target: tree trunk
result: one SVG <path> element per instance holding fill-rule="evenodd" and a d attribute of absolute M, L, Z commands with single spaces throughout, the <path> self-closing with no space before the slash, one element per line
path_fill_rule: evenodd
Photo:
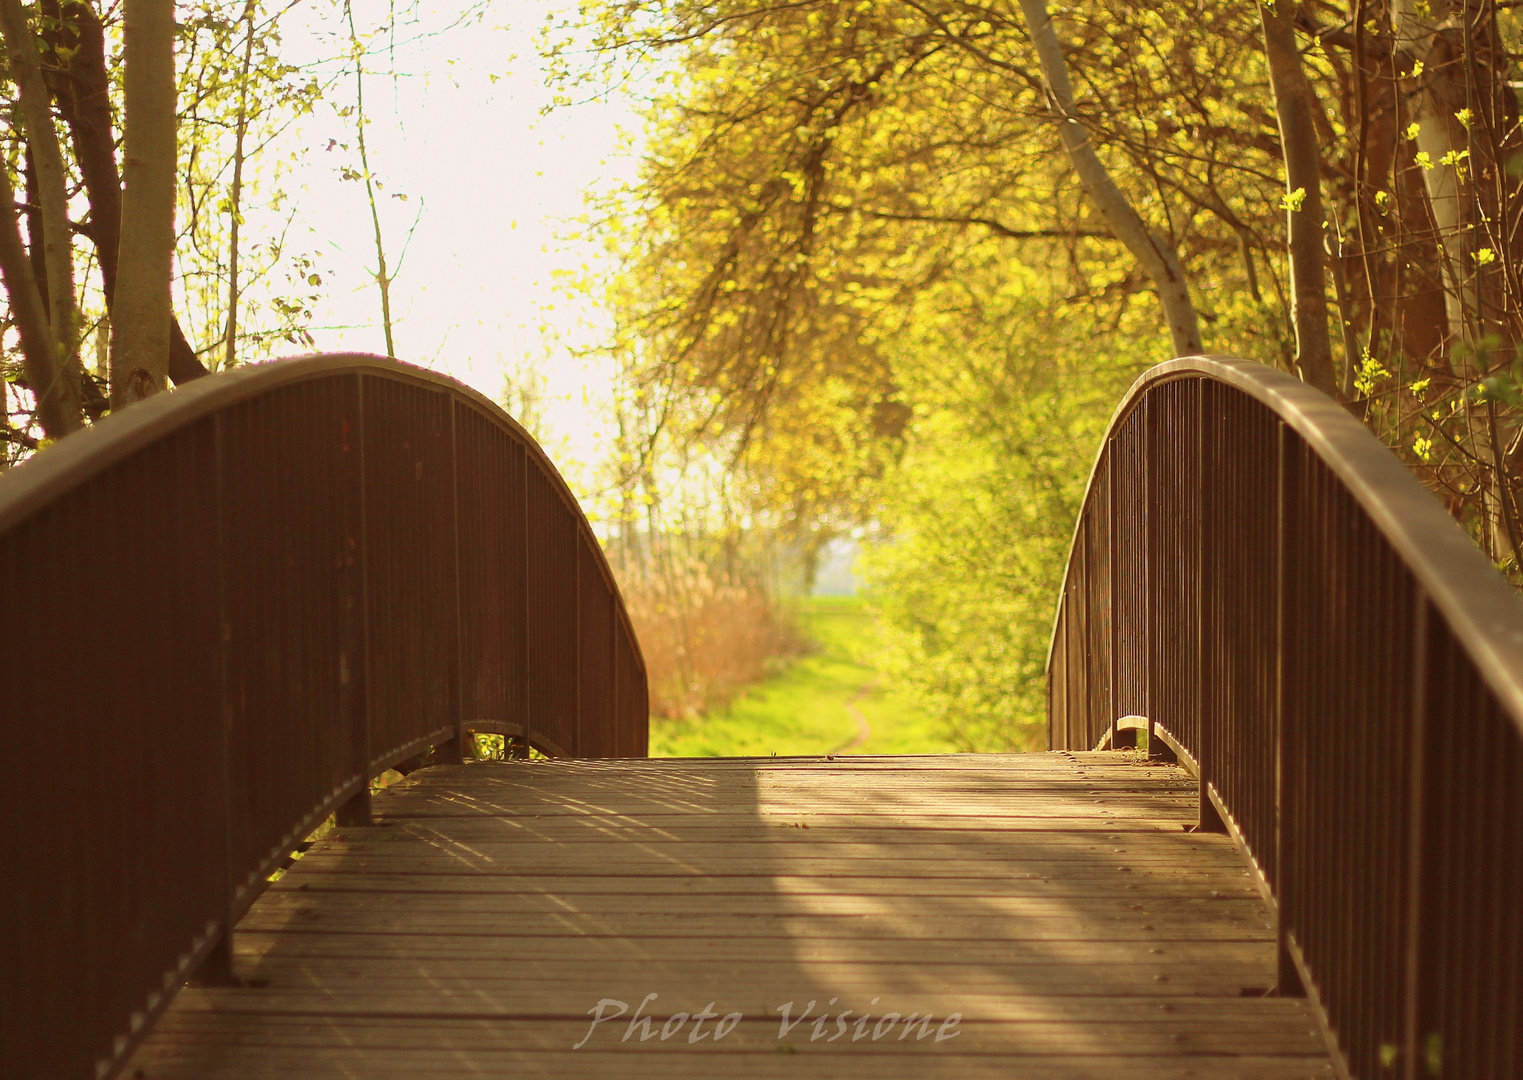
<path fill-rule="evenodd" d="M 108 311 L 114 302 L 121 222 L 121 179 L 118 171 L 102 25 L 87 0 L 74 0 L 63 6 L 56 0 L 41 0 L 45 24 L 44 37 L 53 57 L 47 73 L 60 114 L 70 128 L 71 141 L 91 208 L 89 235 L 96 249 Z M 208 374 L 176 322 L 172 323 L 168 373 L 177 385 Z"/>
<path fill-rule="evenodd" d="M 1394 248 L 1391 285 L 1378 295 L 1403 297 L 1399 309 L 1392 317 L 1400 332 L 1391 353 L 1399 358 L 1415 357 L 1446 378 L 1454 374 L 1446 348 L 1449 330 L 1443 250 L 1430 223 L 1430 203 L 1409 141 L 1396 152 L 1394 191 L 1398 220 L 1407 223 L 1407 228 L 1387 231 Z M 1413 228 L 1411 223 L 1424 223 L 1422 228 Z"/>
<path fill-rule="evenodd" d="M 10 67 L 18 85 L 23 132 L 27 144 L 30 176 L 35 182 L 41 220 L 46 289 L 45 299 L 61 379 L 78 380 L 78 330 L 73 278 L 72 235 L 68 214 L 67 175 L 53 122 L 50 96 L 43 77 L 34 36 L 20 0 L 0 0 L 0 23 Z"/>
<path fill-rule="evenodd" d="M 1409 95 L 1409 107 L 1418 127 L 1417 142 L 1420 151 L 1427 155 L 1430 164 L 1422 173 L 1435 226 L 1439 232 L 1450 347 L 1466 339 L 1463 295 L 1465 239 L 1461 229 L 1461 202 L 1456 167 L 1441 162 L 1464 148 L 1465 134 L 1454 114 L 1466 106 L 1462 66 L 1456 63 L 1453 30 L 1435 10 L 1449 7 L 1442 3 L 1421 5 L 1410 0 L 1392 0 L 1391 15 L 1398 43 L 1414 61 L 1422 64 L 1422 73 L 1413 80 L 1416 92 Z"/>
<path fill-rule="evenodd" d="M 1278 4 L 1258 3 L 1286 174 L 1287 230 L 1292 292 L 1292 313 L 1297 344 L 1296 363 L 1304 380 L 1333 397 L 1340 397 L 1333 367 L 1328 320 L 1320 150 L 1315 121 L 1317 108 L 1313 91 L 1305 75 L 1295 37 L 1290 0 L 1279 0 Z M 1349 356 L 1348 364 L 1357 364 L 1358 356 Z"/>
<path fill-rule="evenodd" d="M 124 185 L 115 302 L 112 309 L 111 402 L 117 409 L 165 389 L 171 337 L 175 197 L 176 193 L 176 92 L 174 62 L 174 0 L 124 0 Z"/>
<path fill-rule="evenodd" d="M 253 0 L 247 0 L 243 17 L 246 24 L 246 36 L 239 88 L 239 99 L 236 126 L 232 181 L 230 194 L 228 311 L 224 339 L 224 368 L 231 368 L 236 362 L 237 315 L 240 300 L 239 287 L 239 235 L 241 219 L 243 176 L 248 117 L 248 80 L 255 40 L 254 9 Z"/>
<path fill-rule="evenodd" d="M 22 212 L 25 224 L 25 238 L 33 275 L 37 285 L 44 311 L 49 311 L 47 284 L 47 265 L 45 237 L 41 209 L 42 199 L 35 164 L 30 153 L 26 151 L 23 143 L 22 165 L 24 172 L 24 194 Z"/>
<path fill-rule="evenodd" d="M 363 95 L 363 63 L 365 53 L 358 40 L 351 4 L 346 0 L 344 8 L 349 27 L 351 48 L 355 64 L 356 92 L 356 126 L 357 140 L 373 229 L 374 243 L 377 256 L 377 270 L 375 276 L 379 295 L 387 356 L 396 357 L 390 301 L 390 288 L 392 279 L 388 271 L 383 235 L 379 219 L 373 177 L 369 166 L 365 135 L 366 120 Z"/>
<path fill-rule="evenodd" d="M 1507 64 L 1482 5 L 1441 0 L 1422 5 L 1411 0 L 1393 0 L 1391 16 L 1399 50 L 1405 54 L 1409 75 L 1404 84 L 1417 132 L 1418 150 L 1428 158 L 1421 170 L 1441 248 L 1450 349 L 1463 344 L 1456 367 L 1476 377 L 1487 375 L 1487 365 L 1474 348 L 1490 335 L 1499 336 L 1507 347 L 1517 334 L 1508 317 L 1503 264 L 1522 255 L 1513 212 L 1496 190 L 1507 185 L 1502 179 L 1518 152 L 1517 107 L 1498 65 Z M 1482 247 L 1491 247 L 1498 261 L 1487 266 L 1476 259 Z"/>
<path fill-rule="evenodd" d="M 121 222 L 121 181 L 117 165 L 108 74 L 106 68 L 102 25 L 92 8 L 82 0 L 61 6 L 58 0 L 43 0 L 46 40 L 52 54 L 52 90 L 61 115 L 70 128 L 71 140 L 90 206 L 89 235 L 96 247 L 107 305 L 114 302 Z"/>
<path fill-rule="evenodd" d="M 25 374 L 36 400 L 36 415 L 47 437 L 56 439 L 82 427 L 82 418 L 76 386 L 60 378 L 56 347 L 29 259 L 21 239 L 14 192 L 7 169 L 0 165 L 0 275 L 3 279 L 9 301 L 10 315 L 19 337 Z"/>
<path fill-rule="evenodd" d="M 1424 5 L 1409 0 L 1392 0 L 1392 21 L 1398 47 L 1404 55 L 1407 89 L 1420 152 L 1427 157 L 1422 172 L 1433 221 L 1439 235 L 1451 357 L 1455 370 L 1470 382 L 1507 368 L 1515 357 L 1519 337 L 1517 268 L 1523 257 L 1518 202 L 1509 173 L 1520 156 L 1517 101 L 1506 75 L 1512 63 L 1497 37 L 1494 5 L 1470 0 L 1432 0 Z M 1507 554 L 1523 564 L 1523 528 L 1518 520 L 1519 484 L 1507 450 L 1520 444 L 1516 413 L 1488 400 L 1469 405 L 1470 436 L 1482 470 L 1481 501 L 1488 528 L 1482 543 L 1494 559 Z"/>
<path fill-rule="evenodd" d="M 1176 355 L 1191 355 L 1203 352 L 1195 311 L 1178 251 L 1169 240 L 1152 232 L 1124 195 L 1094 150 L 1090 135 L 1077 116 L 1065 58 L 1044 0 L 1019 0 L 1029 32 L 1038 55 L 1063 144 L 1084 187 L 1117 238 L 1122 241 L 1153 282 L 1162 305 Z"/>
<path fill-rule="evenodd" d="M 1449 373 L 1442 349 L 1448 333 L 1438 246 L 1429 224 L 1428 199 L 1413 156 L 1413 143 L 1404 137 L 1404 104 L 1397 90 L 1395 57 L 1375 40 L 1370 29 L 1378 24 L 1368 16 L 1377 6 L 1363 3 L 1357 6 L 1352 54 L 1355 104 L 1351 123 L 1347 123 L 1347 156 L 1354 164 L 1354 207 L 1357 217 L 1358 253 L 1342 260 L 1356 305 L 1356 336 L 1395 373 L 1396 385 L 1405 386 L 1427 375 Z M 1388 301 L 1395 295 L 1403 298 L 1399 305 Z"/>

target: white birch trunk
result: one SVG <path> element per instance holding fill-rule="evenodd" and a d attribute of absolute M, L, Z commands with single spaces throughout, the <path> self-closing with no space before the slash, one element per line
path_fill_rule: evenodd
<path fill-rule="evenodd" d="M 116 294 L 112 312 L 111 373 L 111 404 L 117 409 L 165 389 L 171 336 L 175 198 L 176 194 L 176 91 L 174 61 L 175 18 L 173 0 L 124 0 L 124 152 L 121 244 L 118 258 Z"/>
<path fill-rule="evenodd" d="M 78 331 L 72 259 L 72 235 L 68 215 L 67 176 L 52 114 L 51 100 L 42 71 L 34 35 L 20 0 L 0 0 L 0 30 L 19 90 L 23 133 L 34 164 L 40 204 L 49 319 L 61 378 L 78 382 Z"/>
<path fill-rule="evenodd" d="M 1096 153 L 1089 133 L 1077 116 L 1065 58 L 1044 0 L 1019 0 L 1048 88 L 1050 103 L 1058 117 L 1058 131 L 1077 175 L 1108 225 L 1149 276 L 1158 292 L 1176 355 L 1195 355 L 1203 351 L 1195 312 L 1181 261 L 1172 242 L 1150 230 L 1119 188 Z"/>
<path fill-rule="evenodd" d="M 36 418 L 48 438 L 60 438 L 82 426 L 82 414 L 77 395 L 70 396 L 70 384 L 59 378 L 58 355 L 27 253 L 22 243 L 15 205 L 15 194 L 6 168 L 0 163 L 0 277 L 6 289 L 11 320 L 19 336 L 24 370 L 36 401 Z"/>
<path fill-rule="evenodd" d="M 1409 85 L 1408 108 L 1417 126 L 1418 151 L 1427 155 L 1430 166 L 1421 169 L 1433 219 L 1438 231 L 1450 347 L 1468 339 L 1463 290 L 1470 275 L 1468 259 L 1473 246 L 1463 227 L 1458 165 L 1445 163 L 1445 159 L 1466 149 L 1466 132 L 1454 114 L 1465 105 L 1462 88 L 1457 103 L 1450 84 L 1454 76 L 1443 70 L 1435 51 L 1441 32 L 1449 27 L 1450 4 L 1435 0 L 1424 6 L 1428 17 L 1419 14 L 1420 0 L 1391 0 L 1391 15 L 1397 44 L 1414 62 L 1424 65 L 1420 74 Z M 1465 361 L 1474 374 L 1475 360 L 1473 354 Z"/>

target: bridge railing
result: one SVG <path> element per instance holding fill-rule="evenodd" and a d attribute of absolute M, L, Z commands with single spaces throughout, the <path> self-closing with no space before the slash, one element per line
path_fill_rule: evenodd
<path fill-rule="evenodd" d="M 1119 745 L 1139 727 L 1201 777 L 1201 827 L 1228 830 L 1249 853 L 1280 925 L 1282 993 L 1309 993 L 1354 1076 L 1517 1080 L 1523 1068 L 1523 602 L 1397 458 L 1337 404 L 1286 375 L 1243 361 L 1190 358 L 1163 364 L 1141 377 L 1120 405 L 1101 450 L 1077 526 L 1048 664 L 1051 744 L 1056 749 Z"/>
<path fill-rule="evenodd" d="M 564 482 L 534 441 L 495 405 L 456 382 L 397 362 L 364 356 L 317 356 L 246 368 L 147 401 L 65 440 L 0 480 L 0 608 L 8 617 L 0 650 L 0 732 L 8 762 L 0 804 L 0 1076 L 103 1077 L 115 1071 L 188 975 L 228 976 L 230 928 L 299 840 L 335 811 L 354 824 L 368 820 L 369 781 L 385 770 L 434 747 L 435 760 L 459 762 L 470 731 L 498 733 L 558 755 L 645 756 L 647 689 L 638 645 L 597 542 Z"/>

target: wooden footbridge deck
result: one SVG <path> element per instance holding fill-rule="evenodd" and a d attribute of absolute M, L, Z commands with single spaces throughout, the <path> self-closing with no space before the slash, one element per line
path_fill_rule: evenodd
<path fill-rule="evenodd" d="M 0 730 L 11 766 L 0 791 L 0 1077 L 48 1080 L 367 1077 L 1015 1077 L 1025 1080 L 1517 1079 L 1523 1075 L 1523 603 L 1405 468 L 1339 406 L 1292 379 L 1244 361 L 1184 358 L 1145 373 L 1116 410 L 1079 515 L 1047 660 L 1050 752 L 1020 756 L 647 761 L 647 687 L 639 647 L 593 530 L 535 442 L 493 404 L 450 380 L 381 358 L 322 355 L 218 374 L 111 416 L 0 479 L 0 586 L 15 625 L 0 653 Z M 469 761 L 476 734 L 501 735 L 513 761 Z"/>
<path fill-rule="evenodd" d="M 1274 923 L 1235 846 L 1225 836 L 1194 833 L 1195 785 L 1181 770 L 1134 755 L 1091 753 L 891 759 L 484 763 L 426 770 L 376 798 L 376 825 L 323 839 L 256 903 L 237 928 L 235 968 L 248 988 L 184 990 L 129 1065 L 126 1075 L 148 1079 L 399 1076 L 713 1077 L 717 1076 L 1123 1078 L 1224 1076 L 1286 1080 L 1334 1075 L 1326 1044 L 1305 999 L 1268 996 L 1276 980 Z M 634 1010 L 652 1018 L 648 1042 L 629 1027 Z M 800 1023 L 782 1034 L 784 1003 Z"/>

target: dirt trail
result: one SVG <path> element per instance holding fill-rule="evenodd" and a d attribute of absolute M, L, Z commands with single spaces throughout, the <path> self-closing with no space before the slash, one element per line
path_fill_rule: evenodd
<path fill-rule="evenodd" d="M 854 753 L 870 739 L 873 733 L 869 722 L 856 703 L 870 694 L 877 688 L 879 678 L 875 676 L 855 692 L 845 705 L 846 710 L 857 726 L 857 736 L 831 752 L 832 755 Z"/>

